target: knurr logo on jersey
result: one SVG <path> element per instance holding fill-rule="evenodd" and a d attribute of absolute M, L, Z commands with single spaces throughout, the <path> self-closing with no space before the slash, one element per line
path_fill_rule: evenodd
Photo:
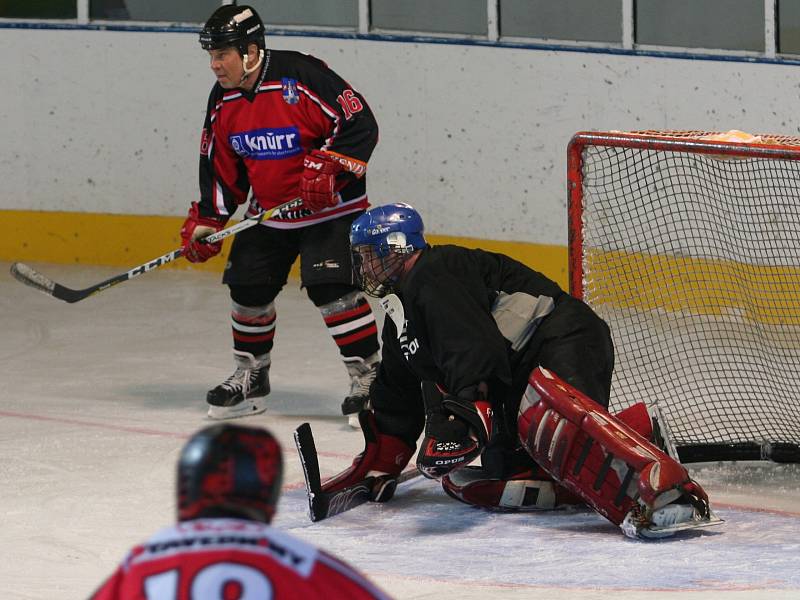
<path fill-rule="evenodd" d="M 255 160 L 277 160 L 296 155 L 303 151 L 300 142 L 300 132 L 295 126 L 285 128 L 265 128 L 231 134 L 228 139 L 231 147 L 240 157 Z"/>

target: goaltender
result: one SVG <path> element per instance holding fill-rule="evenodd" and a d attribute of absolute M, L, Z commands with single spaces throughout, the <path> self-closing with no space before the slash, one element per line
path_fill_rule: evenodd
<path fill-rule="evenodd" d="M 428 477 L 440 479 L 445 492 L 463 502 L 495 510 L 537 510 L 577 501 L 586 502 L 632 537 L 662 537 L 678 530 L 720 522 L 712 515 L 705 492 L 676 460 L 651 443 L 652 425 L 645 404 L 639 403 L 614 416 L 607 411 L 613 367 L 613 345 L 608 326 L 586 304 L 563 291 L 555 282 L 505 255 L 447 245 L 430 247 L 426 242 L 420 213 L 404 203 L 372 208 L 353 222 L 350 235 L 357 281 L 364 292 L 379 298 L 387 314 L 382 334 L 382 360 L 370 394 L 371 410 L 360 413 L 367 448 L 346 471 L 324 483 L 323 490 L 330 493 L 378 473 L 372 499 L 383 502 L 392 496 L 397 475 L 408 462 L 424 429 L 416 466 Z M 422 393 L 432 387 L 422 382 L 435 382 L 438 393 Z M 466 466 L 480 456 L 481 466 Z"/>

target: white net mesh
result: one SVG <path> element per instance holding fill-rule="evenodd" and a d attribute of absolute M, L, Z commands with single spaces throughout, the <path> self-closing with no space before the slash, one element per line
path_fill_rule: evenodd
<path fill-rule="evenodd" d="M 637 401 L 657 402 L 669 422 L 682 458 L 694 460 L 771 457 L 780 460 L 794 460 L 800 439 L 800 161 L 782 158 L 726 158 L 679 149 L 666 149 L 604 146 L 600 139 L 582 147 L 579 179 L 583 206 L 570 225 L 581 229 L 580 265 L 572 264 L 571 269 L 581 268 L 584 299 L 610 324 L 615 343 L 616 361 L 611 407 L 617 410 Z"/>

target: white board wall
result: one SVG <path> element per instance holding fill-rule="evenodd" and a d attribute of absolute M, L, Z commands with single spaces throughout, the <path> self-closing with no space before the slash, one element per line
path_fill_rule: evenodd
<path fill-rule="evenodd" d="M 797 134 L 800 123 L 795 117 L 800 91 L 800 71 L 797 66 L 480 46 L 269 36 L 270 47 L 305 51 L 320 57 L 365 95 L 380 122 L 381 140 L 370 164 L 369 187 L 372 204 L 404 200 L 421 209 L 429 232 L 447 235 L 566 245 L 566 146 L 572 134 L 580 130 L 667 128 L 746 131 Z M 206 99 L 213 81 L 194 34 L 112 31 L 0 29 L 0 80 L 4 85 L 0 97 L 0 209 L 69 211 L 125 214 L 182 215 L 196 195 L 197 155 Z"/>

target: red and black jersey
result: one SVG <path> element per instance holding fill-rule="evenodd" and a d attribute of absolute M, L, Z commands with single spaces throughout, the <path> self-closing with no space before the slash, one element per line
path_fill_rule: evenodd
<path fill-rule="evenodd" d="M 149 598 L 171 598 L 175 600 L 206 598 L 270 598 L 274 600 L 304 598 L 311 600 L 365 600 L 388 599 L 386 595 L 355 570 L 336 558 L 266 524 L 237 519 L 219 518 L 188 521 L 163 530 L 130 551 L 115 573 L 92 595 L 90 600 L 145 600 Z"/>
<path fill-rule="evenodd" d="M 266 50 L 259 77 L 252 91 L 226 90 L 216 83 L 210 94 L 202 138 L 200 157 L 200 214 L 226 221 L 247 198 L 252 188 L 252 197 L 248 215 L 258 214 L 260 207 L 270 208 L 298 197 L 304 157 L 313 149 L 321 149 L 336 157 L 346 170 L 337 177 L 338 204 L 317 213 L 302 208 L 271 218 L 267 225 L 280 228 L 296 228 L 318 223 L 367 208 L 365 177 L 367 163 L 378 140 L 378 125 L 364 98 L 321 61 L 309 55 L 290 51 Z"/>

